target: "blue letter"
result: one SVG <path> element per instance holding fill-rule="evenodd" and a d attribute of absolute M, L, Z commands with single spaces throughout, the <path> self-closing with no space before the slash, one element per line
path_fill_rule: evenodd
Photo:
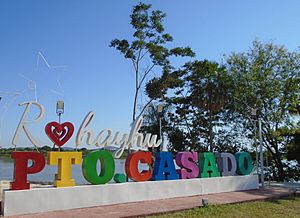
<path fill-rule="evenodd" d="M 156 156 L 155 160 L 153 174 L 153 179 L 156 180 L 174 180 L 179 179 L 179 177 L 176 171 L 173 159 L 172 154 L 171 152 L 158 152 L 160 153 L 156 153 L 155 158 Z"/>

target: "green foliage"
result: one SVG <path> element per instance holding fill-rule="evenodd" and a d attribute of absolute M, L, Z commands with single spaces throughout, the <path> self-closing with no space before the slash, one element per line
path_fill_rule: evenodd
<path fill-rule="evenodd" d="M 300 162 L 300 129 L 298 129 L 293 135 L 292 139 L 289 145 L 288 146 L 287 156 L 288 160 L 297 160 L 299 164 Z M 299 176 L 300 178 L 300 175 Z"/>
<path fill-rule="evenodd" d="M 300 82 L 300 54 L 289 51 L 282 46 L 278 46 L 271 43 L 263 43 L 258 41 L 254 41 L 252 46 L 248 52 L 240 53 L 234 53 L 226 58 L 226 66 L 229 73 L 234 79 L 234 91 L 231 111 L 239 116 L 244 128 L 250 131 L 253 130 L 253 126 L 248 124 L 252 121 L 250 117 L 251 108 L 257 109 L 258 114 L 255 119 L 260 119 L 262 123 L 263 146 L 271 153 L 274 164 L 273 179 L 282 180 L 286 179 L 286 173 L 282 161 L 285 156 L 287 147 L 292 138 L 290 133 L 299 128 L 290 112 L 291 108 L 295 108 L 299 104 Z"/>
<path fill-rule="evenodd" d="M 227 73 L 225 68 L 214 62 L 205 61 L 197 61 L 186 63 L 181 70 L 174 71 L 170 73 L 165 73 L 159 78 L 155 78 L 148 82 L 146 89 L 149 96 L 159 98 L 159 95 L 164 95 L 164 99 L 173 109 L 172 113 L 168 113 L 169 123 L 169 139 L 174 151 L 179 151 L 184 149 L 201 151 L 202 150 L 207 150 L 209 143 L 211 150 L 218 137 L 215 137 L 218 126 L 224 125 L 222 118 L 224 118 L 232 91 L 231 78 Z M 152 95 L 154 93 L 157 95 Z"/>
<path fill-rule="evenodd" d="M 247 52 L 233 53 L 225 57 L 225 62 L 221 65 L 207 60 L 188 62 L 180 70 L 164 71 L 161 77 L 150 80 L 146 86 L 146 91 L 149 97 L 167 102 L 173 110 L 168 113 L 168 131 L 170 147 L 174 151 L 189 150 L 206 151 L 210 146 L 210 150 L 236 152 L 258 143 L 257 134 L 254 127 L 258 125 L 258 119 L 260 119 L 262 126 L 263 145 L 270 155 L 269 174 L 272 178 L 281 181 L 292 177 L 297 179 L 300 171 L 300 166 L 298 162 L 292 166 L 290 162 L 282 161 L 288 157 L 291 160 L 299 160 L 300 152 L 298 134 L 300 127 L 300 122 L 297 123 L 300 100 L 300 53 L 292 52 L 281 46 L 270 43 L 263 43 L 255 40 L 252 46 Z M 257 115 L 250 115 L 256 111 Z M 249 148 L 254 151 L 254 146 Z"/>
<path fill-rule="evenodd" d="M 201 151 L 212 150 L 237 152 L 247 145 L 256 143 L 254 127 L 260 118 L 262 125 L 263 144 L 271 156 L 270 168 L 272 177 L 278 180 L 285 180 L 289 176 L 285 171 L 286 167 L 282 160 L 287 157 L 299 161 L 299 143 L 293 141 L 295 132 L 300 126 L 295 121 L 295 114 L 299 115 L 300 101 L 300 54 L 296 52 L 291 52 L 282 46 L 254 41 L 252 46 L 247 52 L 233 53 L 226 57 L 223 65 L 205 60 L 188 62 L 180 69 L 176 69 L 171 62 L 171 57 L 191 57 L 195 55 L 190 47 L 178 47 L 172 48 L 168 45 L 173 41 L 172 36 L 165 32 L 163 22 L 167 14 L 159 10 L 152 10 L 150 4 L 140 3 L 133 7 L 129 22 L 134 30 L 132 40 L 122 39 L 113 39 L 109 45 L 117 50 L 133 64 L 135 76 L 135 93 L 133 105 L 133 121 L 137 116 L 137 98 L 147 79 L 145 90 L 150 100 L 141 108 L 141 115 L 153 100 L 162 101 L 169 105 L 170 110 L 164 120 L 164 130 L 168 132 L 170 146 L 175 152 L 183 149 Z M 157 124 L 149 123 L 144 126 L 145 130 L 155 132 L 158 128 Z M 251 113 L 254 109 L 258 112 L 257 116 L 251 117 Z M 151 79 L 150 72 L 160 76 Z M 154 114 L 153 121 L 157 120 Z"/>
<path fill-rule="evenodd" d="M 169 34 L 164 32 L 163 20 L 166 16 L 166 14 L 159 10 L 151 10 L 151 5 L 149 4 L 140 3 L 133 7 L 132 14 L 130 15 L 132 28 L 134 29 L 133 38 L 131 42 L 125 39 L 115 39 L 111 41 L 110 46 L 115 48 L 123 55 L 125 59 L 129 59 L 133 64 L 135 75 L 135 93 L 133 107 L 133 120 L 135 120 L 136 116 L 137 101 L 136 100 L 139 93 L 147 77 L 155 71 L 158 76 L 162 72 L 168 72 L 174 68 L 171 63 L 170 57 L 175 56 L 175 57 L 194 56 L 193 51 L 188 47 L 180 47 L 170 48 L 166 47 L 166 44 L 173 41 L 173 38 Z M 150 100 L 144 107 L 141 112 L 142 113 L 147 106 L 154 98 L 161 97 L 163 93 L 156 92 L 156 89 L 148 89 Z"/>

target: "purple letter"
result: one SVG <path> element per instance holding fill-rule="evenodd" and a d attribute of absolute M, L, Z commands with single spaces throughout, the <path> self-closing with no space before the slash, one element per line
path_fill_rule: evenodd
<path fill-rule="evenodd" d="M 182 169 L 177 170 L 177 172 L 179 175 L 180 179 L 186 179 L 197 178 L 199 173 L 199 168 L 197 164 L 194 162 L 198 160 L 198 153 L 196 152 L 181 152 L 176 155 L 176 164 Z"/>

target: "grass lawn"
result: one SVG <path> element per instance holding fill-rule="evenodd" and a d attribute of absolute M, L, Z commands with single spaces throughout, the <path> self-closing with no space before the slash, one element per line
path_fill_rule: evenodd
<path fill-rule="evenodd" d="M 175 213 L 170 213 L 159 216 L 155 216 L 160 218 L 167 217 L 212 217 L 222 217 L 226 218 L 231 217 L 260 217 L 264 218 L 273 217 L 300 217 L 300 197 L 295 198 L 283 199 L 263 202 L 265 201 L 252 202 L 235 204 L 221 205 L 213 205 L 206 207 L 197 208 Z"/>

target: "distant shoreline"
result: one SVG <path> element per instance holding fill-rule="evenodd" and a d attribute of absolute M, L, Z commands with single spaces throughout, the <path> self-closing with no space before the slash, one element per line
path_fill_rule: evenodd
<path fill-rule="evenodd" d="M 0 148 L 0 158 L 3 159 L 11 159 L 11 156 L 12 152 L 16 151 L 23 152 L 36 152 L 37 150 L 33 147 L 20 147 L 18 148 L 9 148 Z M 53 148 L 48 146 L 44 146 L 37 149 L 41 153 L 46 157 L 48 152 L 54 151 L 58 151 L 58 149 L 57 147 Z M 76 150 L 79 152 L 82 152 L 83 156 L 83 157 L 87 155 L 89 153 L 96 150 L 101 150 L 106 148 L 93 149 L 81 148 Z M 60 148 L 60 151 L 66 151 L 70 152 L 74 151 L 75 153 L 76 149 L 74 148 L 62 148 L 64 147 Z M 126 149 L 123 154 L 119 159 L 126 159 L 128 155 L 128 151 Z M 112 150 L 111 152 L 113 152 Z"/>

